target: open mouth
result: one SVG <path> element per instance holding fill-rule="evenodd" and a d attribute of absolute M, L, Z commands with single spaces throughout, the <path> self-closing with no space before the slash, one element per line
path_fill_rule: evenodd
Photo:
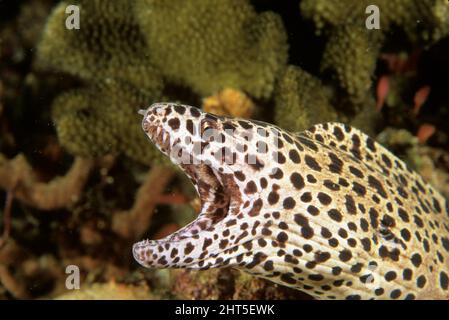
<path fill-rule="evenodd" d="M 170 241 L 175 241 L 181 238 L 196 234 L 200 231 L 206 229 L 224 218 L 229 211 L 231 204 L 236 205 L 231 197 L 236 192 L 231 192 L 231 186 L 235 185 L 233 179 L 228 175 L 222 173 L 203 160 L 195 164 L 194 155 L 182 146 L 180 139 L 174 141 L 169 134 L 160 128 L 151 127 L 148 131 L 152 140 L 160 149 L 164 153 L 169 156 L 172 161 L 178 164 L 189 177 L 196 189 L 200 198 L 201 206 L 200 214 L 195 221 L 170 236 Z M 174 146 L 178 146 L 177 151 L 173 152 Z"/>
<path fill-rule="evenodd" d="M 228 246 L 212 244 L 217 237 L 217 230 L 225 230 L 226 226 L 219 228 L 230 216 L 238 214 L 241 201 L 240 193 L 233 175 L 223 173 L 206 162 L 192 163 L 193 155 L 179 140 L 175 140 L 159 126 L 151 126 L 144 129 L 150 138 L 162 152 L 168 156 L 175 163 L 189 176 L 199 195 L 202 209 L 196 219 L 179 230 L 162 239 L 156 240 L 146 240 L 135 244 L 133 248 L 134 257 L 142 265 L 148 267 L 189 267 L 194 268 L 203 267 L 208 259 L 214 256 L 216 252 L 231 249 L 233 245 L 230 241 Z M 175 145 L 180 147 L 173 153 Z M 179 158 L 181 152 L 185 158 Z M 209 251 L 203 250 L 209 246 Z"/>
<path fill-rule="evenodd" d="M 185 165 L 180 165 L 191 179 L 199 195 L 201 205 L 201 209 L 197 218 L 192 222 L 178 231 L 168 237 L 170 241 L 174 241 L 195 235 L 203 230 L 207 230 L 217 223 L 224 219 L 229 212 L 230 207 L 233 200 L 227 191 L 226 178 L 206 164 L 190 165 Z"/>

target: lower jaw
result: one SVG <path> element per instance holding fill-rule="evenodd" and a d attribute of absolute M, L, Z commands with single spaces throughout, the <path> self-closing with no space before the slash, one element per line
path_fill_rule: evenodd
<path fill-rule="evenodd" d="M 212 250 L 208 252 L 201 250 L 195 254 L 195 257 L 191 256 L 184 257 L 181 250 L 186 247 L 184 243 L 188 242 L 193 243 L 192 246 L 197 249 L 201 249 L 204 240 L 202 238 L 196 239 L 190 238 L 186 238 L 179 241 L 170 242 L 170 248 L 164 252 L 159 252 L 158 248 L 165 245 L 167 243 L 159 241 L 150 241 L 146 240 L 134 244 L 133 249 L 134 258 L 143 266 L 147 268 L 180 268 L 206 270 L 206 269 L 224 267 L 238 267 L 241 262 L 237 257 L 243 254 L 237 250 L 232 250 L 238 247 L 242 248 L 242 244 L 234 244 L 231 246 L 217 250 Z M 156 258 L 152 259 L 142 259 L 139 255 L 139 250 L 151 250 L 159 253 L 161 255 Z M 181 255 L 174 257 L 170 257 L 170 252 L 173 246 L 177 247 Z"/>

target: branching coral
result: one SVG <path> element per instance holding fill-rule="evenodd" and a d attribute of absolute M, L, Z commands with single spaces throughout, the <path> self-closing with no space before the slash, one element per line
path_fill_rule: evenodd
<path fill-rule="evenodd" d="M 449 6 L 446 1 L 436 0 L 379 0 L 374 2 L 370 0 L 344 0 L 340 1 L 316 0 L 305 0 L 301 2 L 301 12 L 304 17 L 313 20 L 318 32 L 322 31 L 327 27 L 331 27 L 340 26 L 346 24 L 356 24 L 364 27 L 367 15 L 365 11 L 368 6 L 374 4 L 379 7 L 381 32 L 388 32 L 392 26 L 397 26 L 404 30 L 412 42 L 435 42 L 449 34 Z"/>
<path fill-rule="evenodd" d="M 62 2 L 56 6 L 49 18 L 38 48 L 36 64 L 39 69 L 66 73 L 78 77 L 88 84 L 85 88 L 66 92 L 56 98 L 53 104 L 53 116 L 60 142 L 71 154 L 87 157 L 103 155 L 109 153 L 115 154 L 122 153 L 142 163 L 149 164 L 158 153 L 145 139 L 139 126 L 140 120 L 137 110 L 147 106 L 151 101 L 160 97 L 162 89 L 162 77 L 149 60 L 149 52 L 139 26 L 135 22 L 133 11 L 134 2 L 123 0 L 114 1 L 96 0 L 78 0 L 70 2 Z M 70 3 L 80 7 L 80 29 L 68 30 L 65 25 L 68 15 L 65 10 Z"/>
<path fill-rule="evenodd" d="M 145 181 L 141 186 L 137 192 L 136 199 L 131 209 L 127 211 L 119 211 L 113 216 L 112 229 L 121 236 L 126 239 L 139 239 L 149 227 L 154 211 L 154 209 L 158 203 L 158 199 L 174 175 L 175 171 L 169 170 L 163 166 L 154 166 L 148 174 Z"/>
<path fill-rule="evenodd" d="M 114 81 L 108 81 L 91 87 L 72 90 L 64 93 L 55 99 L 53 106 L 53 116 L 60 142 L 71 154 L 83 156 L 97 156 L 122 153 L 133 159 L 142 163 L 148 164 L 160 155 L 154 146 L 149 143 L 141 131 L 140 125 L 141 117 L 137 112 L 139 108 L 147 105 L 149 98 L 134 88 L 125 84 Z"/>
<path fill-rule="evenodd" d="M 321 33 L 326 27 L 339 25 L 343 24 L 349 20 L 353 20 L 358 16 L 359 20 L 364 13 L 367 4 L 363 1 L 355 1 L 351 0 L 345 1 L 308 0 L 303 0 L 300 4 L 301 13 L 303 17 L 313 20 L 318 33 Z"/>
<path fill-rule="evenodd" d="M 384 17 L 384 27 L 387 29 L 394 25 L 398 26 L 404 30 L 410 40 L 416 43 L 433 43 L 446 36 L 449 35 L 449 6 L 447 1 L 435 0 L 382 0 L 379 5 L 380 12 Z"/>
<path fill-rule="evenodd" d="M 327 29 L 329 38 L 324 53 L 321 66 L 323 71 L 330 70 L 335 76 L 341 88 L 345 91 L 353 105 L 360 106 L 372 86 L 372 79 L 380 48 L 385 38 L 390 36 L 394 27 L 403 30 L 411 42 L 417 44 L 431 44 L 448 35 L 449 35 L 449 6 L 447 2 L 438 0 L 379 0 L 374 3 L 369 0 L 356 1 L 348 0 L 333 2 L 325 0 L 303 0 L 300 6 L 302 15 L 306 18 L 314 20 L 318 34 Z M 365 21 L 369 15 L 365 13 L 366 8 L 373 4 L 378 5 L 380 14 L 380 30 L 368 30 L 365 26 Z"/>
<path fill-rule="evenodd" d="M 320 80 L 296 66 L 289 66 L 279 83 L 275 96 L 275 122 L 279 125 L 288 130 L 295 131 L 300 131 L 305 129 L 316 123 L 335 120 L 337 116 L 329 101 L 330 97 L 330 93 L 323 85 Z"/>
<path fill-rule="evenodd" d="M 23 249 L 17 245 L 14 241 L 11 241 L 4 246 L 0 248 L 0 286 L 2 286 L 11 294 L 18 299 L 26 299 L 30 298 L 28 290 L 25 284 L 17 280 L 14 276 L 9 267 L 12 263 L 22 263 L 24 259 L 25 253 Z"/>
<path fill-rule="evenodd" d="M 272 12 L 256 13 L 248 0 L 224 0 L 214 1 L 202 0 L 193 2 L 181 0 L 168 1 L 158 0 L 136 0 L 135 12 L 150 49 L 152 61 L 161 69 L 169 80 L 188 86 L 201 95 L 206 96 L 226 87 L 230 87 L 242 90 L 255 97 L 266 98 L 271 95 L 275 81 L 287 60 L 287 38 L 280 17 Z"/>
<path fill-rule="evenodd" d="M 2 189 L 11 190 L 16 198 L 27 204 L 39 209 L 46 210 L 52 210 L 67 207 L 78 199 L 93 167 L 93 161 L 81 158 L 76 158 L 71 168 L 64 177 L 56 178 L 49 183 L 41 182 L 37 179 L 35 174 L 23 155 L 19 155 L 10 161 L 0 155 L 0 186 Z"/>
<path fill-rule="evenodd" d="M 202 1 L 200 5 L 178 0 L 169 2 L 141 0 L 132 1 L 78 0 L 70 3 L 80 6 L 80 29 L 68 30 L 65 25 L 68 15 L 65 10 L 69 4 L 66 0 L 56 6 L 49 18 L 38 48 L 36 66 L 40 69 L 66 73 L 78 77 L 88 84 L 87 88 L 78 89 L 64 93 L 53 102 L 53 117 L 61 144 L 73 155 L 93 156 L 122 153 L 142 163 L 149 164 L 158 153 L 148 144 L 136 123 L 140 122 L 136 109 L 162 97 L 162 74 L 157 70 L 162 70 L 166 79 L 185 86 L 203 95 L 212 94 L 225 87 L 232 87 L 258 97 L 268 98 L 272 93 L 276 79 L 285 65 L 287 58 L 287 47 L 286 36 L 280 17 L 270 11 L 258 15 L 248 1 L 222 0 L 216 2 Z"/>
<path fill-rule="evenodd" d="M 363 27 L 352 25 L 346 25 L 334 28 L 326 45 L 322 60 L 321 67 L 323 71 L 328 70 L 333 70 L 336 78 L 341 87 L 345 90 L 350 98 L 352 103 L 359 104 L 365 99 L 367 92 L 371 89 L 372 79 L 376 64 L 377 57 L 380 49 L 380 41 L 381 34 L 375 31 L 367 30 Z"/>
<path fill-rule="evenodd" d="M 144 37 L 135 21 L 133 14 L 133 1 L 121 0 L 108 1 L 102 0 L 78 0 L 69 2 L 65 1 L 56 6 L 48 20 L 38 48 L 36 64 L 40 69 L 53 70 L 70 74 L 91 81 L 102 81 L 107 78 L 117 79 L 131 83 L 138 88 L 147 90 L 149 95 L 158 96 L 162 86 L 162 82 L 160 74 L 149 61 L 149 53 Z M 65 11 L 68 4 L 80 6 L 80 29 L 67 29 L 65 23 L 68 16 Z"/>
<path fill-rule="evenodd" d="M 20 10 L 17 20 L 17 30 L 21 40 L 24 45 L 28 48 L 35 47 L 36 43 L 40 36 L 44 27 L 52 5 L 51 1 L 33 0 L 22 3 Z"/>

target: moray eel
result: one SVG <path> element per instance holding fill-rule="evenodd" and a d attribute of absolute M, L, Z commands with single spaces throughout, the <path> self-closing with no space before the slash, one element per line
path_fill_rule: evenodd
<path fill-rule="evenodd" d="M 390 152 L 361 131 L 346 125 L 337 123 L 318 124 L 301 133 L 291 133 L 273 125 L 257 121 L 219 117 L 205 113 L 194 107 L 168 103 L 157 103 L 145 110 L 142 126 L 151 141 L 190 177 L 201 199 L 202 207 L 197 219 L 178 231 L 160 240 L 146 240 L 133 245 L 133 256 L 144 267 L 205 269 L 221 267 L 232 267 L 305 292 L 319 299 L 449 299 L 448 281 L 449 267 L 449 228 L 448 205 L 443 196 Z"/>

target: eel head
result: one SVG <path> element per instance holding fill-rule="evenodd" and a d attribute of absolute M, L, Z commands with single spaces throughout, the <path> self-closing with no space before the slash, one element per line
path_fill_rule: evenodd
<path fill-rule="evenodd" d="M 146 240 L 136 243 L 133 247 L 133 254 L 136 260 L 145 267 L 167 268 L 183 268 L 206 269 L 213 267 L 231 266 L 249 269 L 266 258 L 266 253 L 254 251 L 258 239 L 261 235 L 261 229 L 266 227 L 261 216 L 263 193 L 259 186 L 267 183 L 266 177 L 271 174 L 269 164 L 272 158 L 265 149 L 267 136 L 274 137 L 277 129 L 268 129 L 265 124 L 251 121 L 224 118 L 205 113 L 194 107 L 168 103 L 158 103 L 141 112 L 144 116 L 142 124 L 143 130 L 160 151 L 166 155 L 188 175 L 200 196 L 201 204 L 201 211 L 195 220 L 171 235 L 159 240 Z"/>

